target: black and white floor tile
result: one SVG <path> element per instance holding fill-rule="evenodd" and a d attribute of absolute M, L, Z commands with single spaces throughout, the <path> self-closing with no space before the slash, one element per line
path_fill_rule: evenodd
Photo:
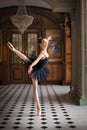
<path fill-rule="evenodd" d="M 36 105 L 33 96 L 33 87 L 32 85 L 24 84 L 12 84 L 10 85 L 1 85 L 0 88 L 0 129 L 3 130 L 29 130 L 27 129 L 36 130 L 58 130 L 56 129 L 65 130 L 87 130 L 87 106 L 80 106 L 76 105 L 74 101 L 75 101 L 74 97 L 68 93 L 69 91 L 69 86 L 48 85 L 39 85 L 38 89 L 41 107 L 41 116 L 37 116 L 36 113 Z"/>

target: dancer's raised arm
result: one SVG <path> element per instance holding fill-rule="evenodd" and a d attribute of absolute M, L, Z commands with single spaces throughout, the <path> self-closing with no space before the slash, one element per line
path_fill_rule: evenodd
<path fill-rule="evenodd" d="M 52 40 L 52 36 L 51 35 L 46 38 L 48 41 L 51 40 Z"/>
<path fill-rule="evenodd" d="M 24 61 L 27 62 L 25 61 L 29 61 L 29 58 L 25 55 L 16 49 L 14 47 L 9 41 L 7 44 L 7 45 L 11 51 L 12 51 L 19 57 Z"/>

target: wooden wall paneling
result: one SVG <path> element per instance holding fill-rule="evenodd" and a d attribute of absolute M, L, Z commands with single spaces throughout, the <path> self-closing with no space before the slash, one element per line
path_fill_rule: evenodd
<path fill-rule="evenodd" d="M 2 53 L 2 71 L 3 69 L 2 74 L 2 82 L 3 84 L 7 84 L 9 80 L 8 73 L 9 69 L 8 71 L 8 54 L 7 41 L 7 30 L 3 31 L 2 30 L 3 40 Z"/>
<path fill-rule="evenodd" d="M 67 25 L 70 25 L 69 16 L 70 15 L 65 14 L 65 51 L 64 60 L 64 64 L 63 68 L 64 74 L 63 84 L 70 84 L 71 86 L 71 76 L 72 68 L 72 64 L 71 59 L 72 61 L 71 57 L 72 59 L 71 52 L 72 48 L 71 50 L 71 43 L 72 45 L 71 40 L 71 31 L 70 26 Z"/>
<path fill-rule="evenodd" d="M 0 27 L 2 28 L 3 32 L 3 40 L 4 38 L 3 44 L 4 42 L 3 49 L 3 72 L 4 70 L 3 78 L 3 82 L 8 81 L 8 82 L 11 81 L 12 83 L 12 78 L 14 79 L 15 83 L 17 82 L 18 84 L 17 79 L 20 83 L 24 82 L 25 77 L 26 78 L 25 82 L 27 82 L 28 77 L 30 81 L 30 79 L 27 74 L 27 77 L 24 76 L 26 75 L 23 75 L 24 72 L 22 64 L 20 67 L 22 68 L 18 68 L 18 66 L 16 66 L 16 70 L 13 69 L 15 69 L 15 65 L 14 68 L 13 66 L 12 73 L 10 67 L 10 62 L 11 58 L 10 57 L 12 54 L 7 47 L 6 43 L 8 42 L 6 41 L 11 41 L 11 35 L 12 31 L 18 33 L 20 33 L 16 27 L 12 24 L 10 20 L 10 16 L 11 16 L 16 13 L 15 12 L 17 8 L 16 7 L 10 8 L 11 7 L 4 9 L 1 11 L 0 12 L 3 14 L 0 14 L 2 20 L 0 20 Z M 63 24 L 64 20 L 64 13 L 54 13 L 50 10 L 47 10 L 43 8 L 33 8 L 32 7 L 31 12 L 34 17 L 34 21 L 32 25 L 24 32 L 25 37 L 23 37 L 23 49 L 25 50 L 26 47 L 25 47 L 27 43 L 26 44 L 27 39 L 26 34 L 33 29 L 37 29 L 41 31 L 40 35 L 46 36 L 46 30 L 49 29 L 56 29 L 60 30 L 60 24 L 64 25 Z M 48 65 L 50 72 L 50 73 L 46 82 L 46 84 L 49 80 L 49 84 L 50 82 L 59 84 L 58 83 L 60 80 L 62 83 L 63 77 L 63 70 L 62 61 L 58 62 L 57 64 L 57 62 L 49 63 Z M 10 77 L 10 72 L 11 74 L 11 76 Z M 4 75 L 5 73 L 5 77 Z M 63 39 L 63 36 L 62 37 Z M 17 74 L 17 77 L 16 76 Z"/>
<path fill-rule="evenodd" d="M 47 80 L 49 81 L 53 81 L 54 82 L 50 82 L 55 84 L 58 83 L 58 84 L 62 83 L 63 75 L 63 71 L 62 64 L 60 63 L 50 63 L 48 64 L 49 74 Z"/>
<path fill-rule="evenodd" d="M 2 67 L 2 63 L 0 63 L 0 84 L 2 84 L 2 72 L 3 74 Z"/>
<path fill-rule="evenodd" d="M 2 48 L 3 44 L 2 35 L 2 31 L 0 29 L 0 85 L 2 82 Z"/>
<path fill-rule="evenodd" d="M 24 82 L 24 78 L 22 66 L 16 66 L 14 65 L 11 70 L 12 70 L 11 73 L 10 77 L 11 76 L 10 78 L 13 83 L 13 81 L 16 82 L 22 82 L 23 83 Z"/>

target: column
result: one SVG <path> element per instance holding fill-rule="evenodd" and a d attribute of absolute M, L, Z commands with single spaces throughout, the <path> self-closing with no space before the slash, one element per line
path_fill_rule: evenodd
<path fill-rule="evenodd" d="M 87 0 L 83 0 L 85 1 L 81 0 L 81 10 L 82 8 L 81 13 L 81 37 L 82 35 L 81 41 L 82 45 L 81 48 L 81 52 L 82 56 L 81 59 L 82 63 L 81 61 L 82 65 L 81 63 L 82 69 L 81 67 L 82 73 L 82 79 L 81 77 L 82 83 L 81 81 L 82 85 L 81 83 L 82 89 L 81 93 L 82 92 L 81 94 L 80 105 L 87 105 Z"/>

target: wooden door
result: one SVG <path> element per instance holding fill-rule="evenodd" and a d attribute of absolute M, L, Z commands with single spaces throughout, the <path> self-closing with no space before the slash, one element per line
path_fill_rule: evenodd
<path fill-rule="evenodd" d="M 37 41 L 38 37 L 38 33 L 34 31 L 35 32 L 28 32 L 22 35 L 23 34 L 16 33 L 12 33 L 11 35 L 12 43 L 16 49 L 23 53 L 27 56 L 33 52 L 34 53 L 37 55 L 38 51 L 38 46 Z M 24 61 L 22 60 L 15 54 L 10 51 L 9 52 L 9 67 L 10 71 L 9 72 L 10 78 L 10 82 L 13 83 L 31 83 L 31 79 L 27 73 L 25 72 L 24 67 Z"/>
<path fill-rule="evenodd" d="M 27 41 L 25 46 L 25 43 L 24 46 L 24 51 L 25 49 L 24 54 L 28 56 L 32 54 L 33 53 L 36 57 L 38 53 L 38 33 L 36 32 L 31 33 L 33 32 L 29 33 L 26 33 L 25 37 L 26 35 L 25 41 Z M 27 73 L 25 73 L 25 83 L 31 83 L 31 79 Z"/>

